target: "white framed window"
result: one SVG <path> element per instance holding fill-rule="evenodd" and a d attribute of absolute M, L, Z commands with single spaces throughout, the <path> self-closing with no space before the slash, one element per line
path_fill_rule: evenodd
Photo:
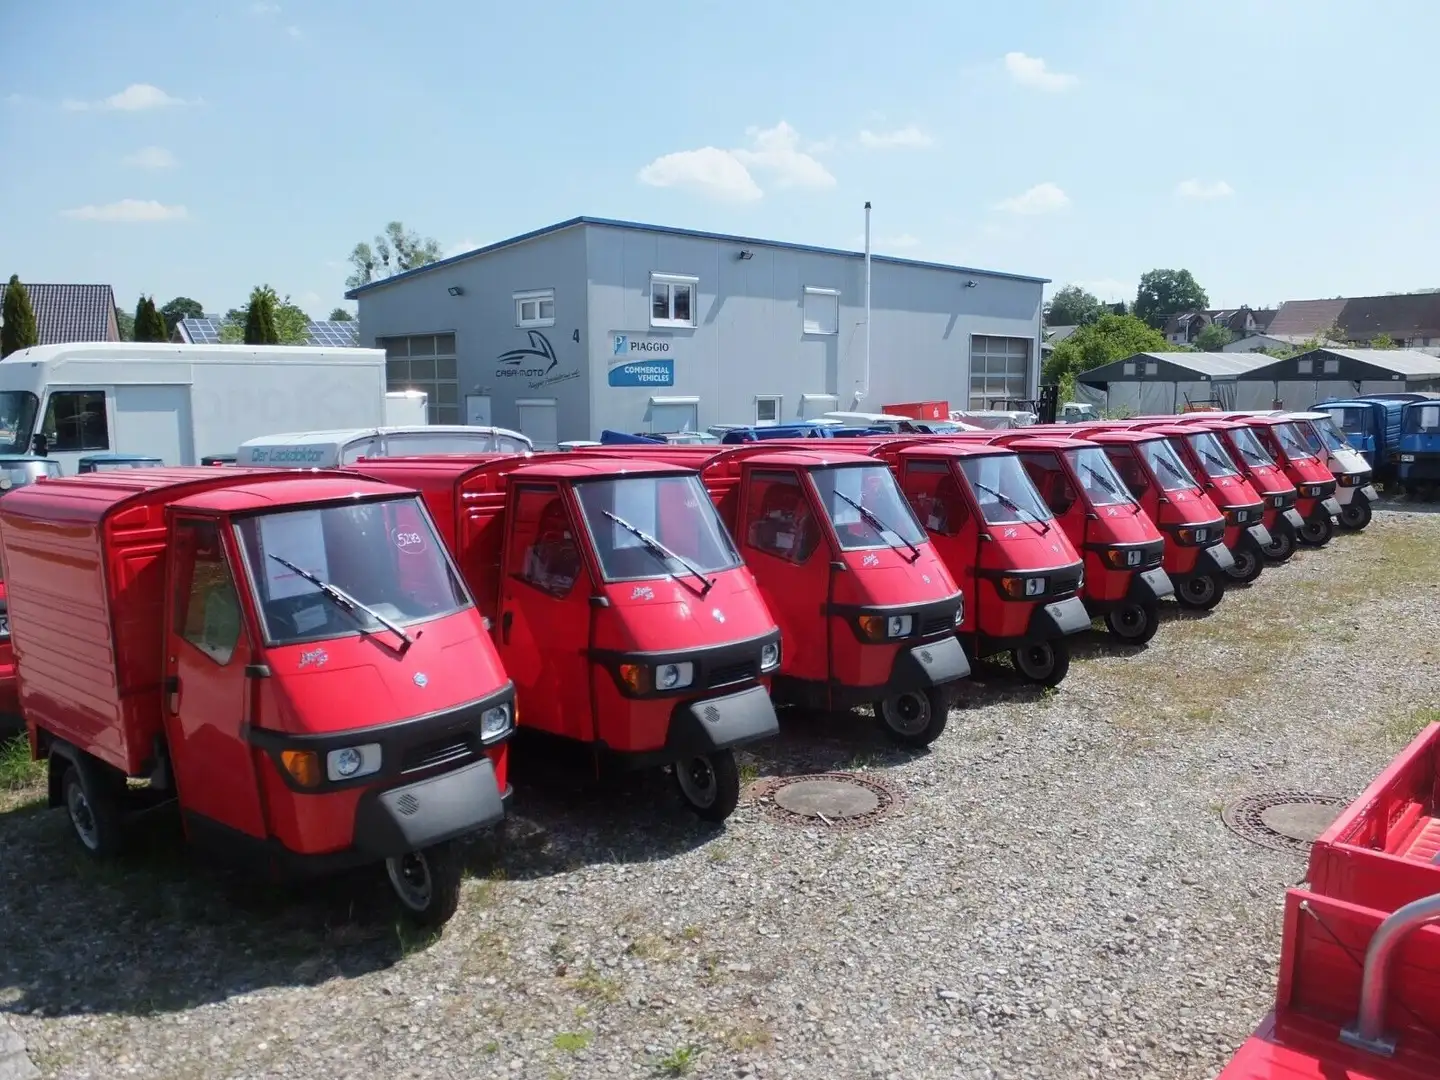
<path fill-rule="evenodd" d="M 652 272 L 650 282 L 651 326 L 692 327 L 696 325 L 695 313 L 699 279 L 693 276 L 659 273 Z"/>
<path fill-rule="evenodd" d="M 839 291 L 835 289 L 805 286 L 803 298 L 803 333 L 807 335 L 838 335 L 839 311 Z"/>
<path fill-rule="evenodd" d="M 1302 360 L 1297 360 L 1297 374 L 1309 374 L 1313 373 L 1313 360 L 1304 359 Z"/>
<path fill-rule="evenodd" d="M 555 322 L 554 289 L 520 291 L 514 294 L 515 314 L 515 326 L 520 327 L 538 327 L 553 326 Z"/>
<path fill-rule="evenodd" d="M 756 427 L 767 426 L 776 426 L 780 421 L 782 398 L 779 396 L 756 396 L 755 401 L 755 423 Z"/>

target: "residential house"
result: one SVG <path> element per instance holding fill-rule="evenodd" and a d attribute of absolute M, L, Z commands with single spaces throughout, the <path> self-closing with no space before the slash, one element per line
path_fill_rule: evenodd
<path fill-rule="evenodd" d="M 25 283 L 35 317 L 39 345 L 120 341 L 113 290 L 110 285 L 86 284 Z M 0 303 L 7 284 L 0 281 Z"/>
<path fill-rule="evenodd" d="M 1382 335 L 1389 337 L 1397 347 L 1413 349 L 1440 355 L 1440 293 L 1414 293 L 1319 300 L 1288 301 L 1281 305 L 1267 332 L 1274 336 L 1303 340 L 1319 338 L 1332 329 L 1337 332 L 1338 343 L 1368 344 Z"/>
<path fill-rule="evenodd" d="M 1200 334 L 1207 326 L 1219 324 L 1229 330 L 1233 339 L 1240 339 L 1267 332 L 1276 313 L 1273 309 L 1254 309 L 1243 307 L 1237 309 L 1214 309 L 1183 312 L 1170 316 L 1162 330 L 1170 344 L 1193 345 Z"/>

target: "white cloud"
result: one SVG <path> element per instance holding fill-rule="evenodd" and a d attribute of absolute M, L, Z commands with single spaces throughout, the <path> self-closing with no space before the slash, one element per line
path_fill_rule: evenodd
<path fill-rule="evenodd" d="M 1208 182 L 1197 179 L 1187 179 L 1178 184 L 1175 190 L 1176 197 L 1198 200 L 1213 200 L 1228 197 L 1234 195 L 1234 190 L 1225 180 L 1219 180 Z"/>
<path fill-rule="evenodd" d="M 179 205 L 166 205 L 154 200 L 123 199 L 116 202 L 102 205 L 87 205 L 63 211 L 62 216 L 76 220 L 133 223 L 150 223 L 184 219 L 187 215 L 186 207 Z"/>
<path fill-rule="evenodd" d="M 861 146 L 868 149 L 927 148 L 933 145 L 935 141 L 933 137 L 913 124 L 890 132 L 873 132 L 867 129 L 860 131 L 859 142 Z"/>
<path fill-rule="evenodd" d="M 1014 82 L 1020 85 L 1049 92 L 1062 92 L 1071 88 L 1079 82 L 1076 76 L 1049 70 L 1045 59 L 1029 56 L 1023 52 L 1013 51 L 1005 54 L 1004 63 L 1006 70 Z"/>
<path fill-rule="evenodd" d="M 775 127 L 767 129 L 749 128 L 746 133 L 752 138 L 752 148 L 735 150 L 731 152 L 741 164 L 772 174 L 777 187 L 829 188 L 836 185 L 836 179 L 816 158 L 801 150 L 799 134 L 782 119 Z"/>
<path fill-rule="evenodd" d="M 1059 211 L 1070 205 L 1070 199 L 1060 187 L 1052 182 L 1044 182 L 1034 186 L 1023 193 L 1003 200 L 996 205 L 996 209 L 1022 215 L 1034 215 L 1045 214 Z"/>
<path fill-rule="evenodd" d="M 642 183 L 661 188 L 679 188 L 724 201 L 746 202 L 760 199 L 763 193 L 747 169 L 732 152 L 713 147 L 667 154 L 653 160 L 639 171 L 638 178 Z"/>
<path fill-rule="evenodd" d="M 1128 301 L 1133 298 L 1135 290 L 1135 284 L 1121 281 L 1117 279 L 1096 279 L 1085 281 L 1078 281 L 1073 283 L 1102 301 L 1109 302 Z"/>
<path fill-rule="evenodd" d="M 156 146 L 150 146 L 141 149 L 123 159 L 123 163 L 132 167 L 151 169 L 161 169 L 173 167 L 177 164 L 175 157 L 169 150 Z"/>
<path fill-rule="evenodd" d="M 100 110 L 123 111 L 138 111 L 184 104 L 181 99 L 173 97 L 157 87 L 149 84 L 132 84 L 121 91 L 98 102 L 88 102 L 70 99 L 63 102 L 62 107 L 69 111 Z"/>

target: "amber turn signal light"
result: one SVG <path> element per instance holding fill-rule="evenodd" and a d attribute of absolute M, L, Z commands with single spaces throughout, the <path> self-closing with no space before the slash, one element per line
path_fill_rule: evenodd
<path fill-rule="evenodd" d="M 321 777 L 318 755 L 312 751 L 286 750 L 281 752 L 281 760 L 284 767 L 296 783 L 304 787 L 315 787 L 319 785 Z"/>

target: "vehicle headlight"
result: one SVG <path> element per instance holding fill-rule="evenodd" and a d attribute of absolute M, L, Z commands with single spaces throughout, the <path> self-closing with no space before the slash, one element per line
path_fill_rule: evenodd
<path fill-rule="evenodd" d="M 481 715 L 481 738 L 483 742 L 489 742 L 500 738 L 509 732 L 513 725 L 511 709 L 508 703 L 487 708 Z"/>
<path fill-rule="evenodd" d="M 1046 586 L 1046 579 L 1042 577 L 1026 577 L 1018 576 L 1005 576 L 1000 579 L 1002 591 L 1015 598 L 1042 596 L 1045 592 Z"/>
<path fill-rule="evenodd" d="M 779 667 L 781 656 L 781 649 L 779 641 L 762 645 L 760 664 L 761 673 L 772 671 Z"/>
<path fill-rule="evenodd" d="M 963 624 L 965 615 L 965 607 L 963 595 L 959 601 L 954 616 L 954 626 L 959 627 Z"/>
<path fill-rule="evenodd" d="M 913 615 L 894 615 L 887 618 L 887 637 L 896 638 L 909 636 L 913 628 Z"/>
<path fill-rule="evenodd" d="M 326 770 L 328 779 L 333 782 L 353 779 L 373 774 L 379 771 L 382 761 L 382 749 L 380 745 L 372 743 L 328 751 L 326 758 Z"/>
<path fill-rule="evenodd" d="M 683 688 L 693 683 L 694 671 L 693 663 L 689 662 L 659 664 L 655 669 L 654 684 L 657 690 L 666 691 Z"/>

